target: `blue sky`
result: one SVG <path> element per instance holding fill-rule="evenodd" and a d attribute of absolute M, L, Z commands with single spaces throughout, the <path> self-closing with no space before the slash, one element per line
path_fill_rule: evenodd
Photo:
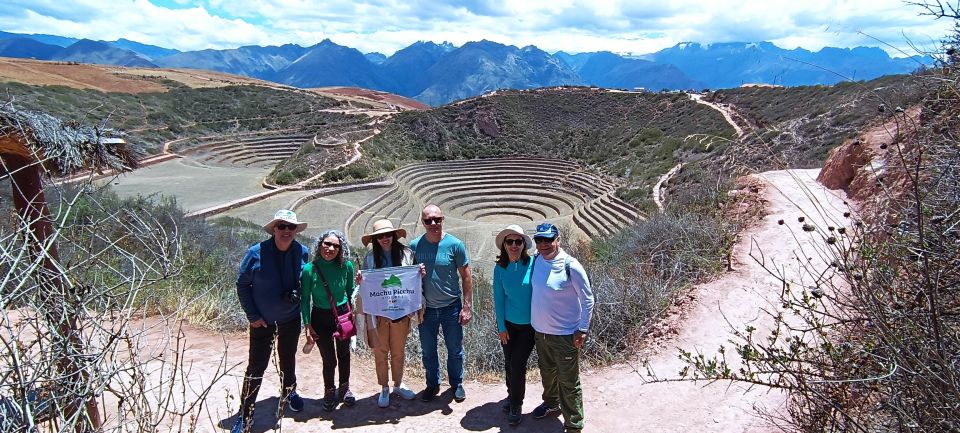
<path fill-rule="evenodd" d="M 782 47 L 816 50 L 825 47 L 881 46 L 895 56 L 917 53 L 911 45 L 930 48 L 950 30 L 951 22 L 920 15 L 922 10 L 898 0 L 744 0 L 740 1 L 662 0 L 607 1 L 593 0 L 477 0 L 325 0 L 4 0 L 0 5 L 0 30 L 21 33 L 41 33 L 101 40 L 127 39 L 181 50 L 220 49 L 249 45 L 276 45 L 293 42 L 307 47 L 327 38 L 365 52 L 377 51 L 388 55 L 418 40 L 459 44 L 484 39 L 518 46 L 535 45 L 547 51 L 587 52 L 604 50 L 637 54 L 649 53 L 687 41 L 705 43 L 771 41 Z"/>

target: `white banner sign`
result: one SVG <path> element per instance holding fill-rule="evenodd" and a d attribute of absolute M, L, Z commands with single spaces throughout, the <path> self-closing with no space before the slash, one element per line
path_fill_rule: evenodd
<path fill-rule="evenodd" d="M 394 321 L 420 309 L 422 304 L 422 284 L 419 272 L 419 265 L 414 265 L 361 271 L 362 277 L 359 294 L 362 298 L 364 313 L 386 317 Z"/>

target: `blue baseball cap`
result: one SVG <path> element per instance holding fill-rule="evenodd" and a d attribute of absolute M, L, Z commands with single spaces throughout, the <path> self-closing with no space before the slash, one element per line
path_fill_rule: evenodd
<path fill-rule="evenodd" d="M 552 223 L 544 222 L 536 227 L 536 231 L 533 235 L 534 238 L 544 238 L 553 239 L 559 235 L 559 231 Z"/>

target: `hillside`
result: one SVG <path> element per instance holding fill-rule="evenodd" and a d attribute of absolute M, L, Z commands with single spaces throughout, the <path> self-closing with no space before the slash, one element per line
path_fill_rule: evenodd
<path fill-rule="evenodd" d="M 704 144 L 690 136 L 697 133 L 732 138 L 733 131 L 716 111 L 692 102 L 685 94 L 666 94 L 613 92 L 580 87 L 568 87 L 496 93 L 490 96 L 473 99 L 423 112 L 401 113 L 384 126 L 381 135 L 363 144 L 362 153 L 369 156 L 358 163 L 373 174 L 386 172 L 407 162 L 464 159 L 521 155 L 570 159 L 583 162 L 620 179 L 620 197 L 637 204 L 646 200 L 657 177 L 666 172 L 681 158 L 702 158 L 720 150 L 721 145 L 705 149 Z"/>
<path fill-rule="evenodd" d="M 909 107 L 922 99 L 922 89 L 916 76 L 902 75 L 885 77 L 863 82 L 845 82 L 830 86 L 804 86 L 781 88 L 759 86 L 720 90 L 709 94 L 706 99 L 718 103 L 730 105 L 742 116 L 751 132 L 739 148 L 731 149 L 731 157 L 756 170 L 780 169 L 789 167 L 812 168 L 821 166 L 829 150 L 841 144 L 843 140 L 854 136 L 877 118 L 883 118 L 894 114 L 898 107 Z"/>
<path fill-rule="evenodd" d="M 0 91 L 15 102 L 17 109 L 43 111 L 64 119 L 71 119 L 88 124 L 97 124 L 108 118 L 110 127 L 124 131 L 135 153 L 145 155 L 159 152 L 162 143 L 171 139 L 253 131 L 286 129 L 316 132 L 322 128 L 336 131 L 341 124 L 351 130 L 362 119 L 327 110 L 341 106 L 339 101 L 318 94 L 218 73 L 202 73 L 193 71 L 138 69 L 4 59 L 0 59 Z"/>

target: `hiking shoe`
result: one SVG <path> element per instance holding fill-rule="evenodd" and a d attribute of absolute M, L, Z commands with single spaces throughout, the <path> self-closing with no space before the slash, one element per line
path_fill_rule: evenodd
<path fill-rule="evenodd" d="M 394 392 L 395 392 L 402 398 L 406 400 L 412 400 L 416 397 L 416 393 L 405 385 L 406 384 L 401 383 L 400 385 L 394 388 Z"/>
<path fill-rule="evenodd" d="M 249 427 L 245 421 L 245 416 L 239 415 L 235 423 L 231 429 L 231 433 L 248 433 Z"/>
<path fill-rule="evenodd" d="M 322 406 L 323 410 L 328 412 L 333 411 L 337 403 L 336 398 L 336 389 L 329 389 L 324 392 L 323 402 Z"/>
<path fill-rule="evenodd" d="M 519 425 L 522 420 L 522 412 L 520 407 L 516 406 L 511 406 L 508 410 L 508 414 L 507 418 L 509 425 L 514 426 Z"/>
<path fill-rule="evenodd" d="M 383 387 L 379 395 L 377 405 L 381 408 L 385 408 L 389 406 L 390 400 L 390 392 L 389 387 Z"/>
<path fill-rule="evenodd" d="M 535 419 L 541 419 L 551 414 L 556 414 L 560 412 L 560 408 L 556 407 L 551 407 L 546 404 L 548 403 L 543 403 L 533 410 L 532 414 Z"/>
<path fill-rule="evenodd" d="M 429 386 L 423 390 L 421 394 L 421 401 L 426 402 L 432 401 L 439 394 L 440 390 L 439 386 Z"/>
<path fill-rule="evenodd" d="M 462 402 L 466 399 L 466 395 L 465 390 L 462 384 L 462 383 L 456 386 L 454 394 L 454 399 L 457 403 Z"/>
<path fill-rule="evenodd" d="M 337 392 L 338 400 L 343 402 L 345 406 L 350 407 L 354 406 L 356 402 L 356 398 L 352 393 L 347 385 L 341 385 Z"/>
<path fill-rule="evenodd" d="M 304 407 L 304 400 L 300 397 L 296 391 L 293 391 L 288 394 L 287 398 L 289 403 L 289 409 L 294 412 L 301 412 Z"/>

